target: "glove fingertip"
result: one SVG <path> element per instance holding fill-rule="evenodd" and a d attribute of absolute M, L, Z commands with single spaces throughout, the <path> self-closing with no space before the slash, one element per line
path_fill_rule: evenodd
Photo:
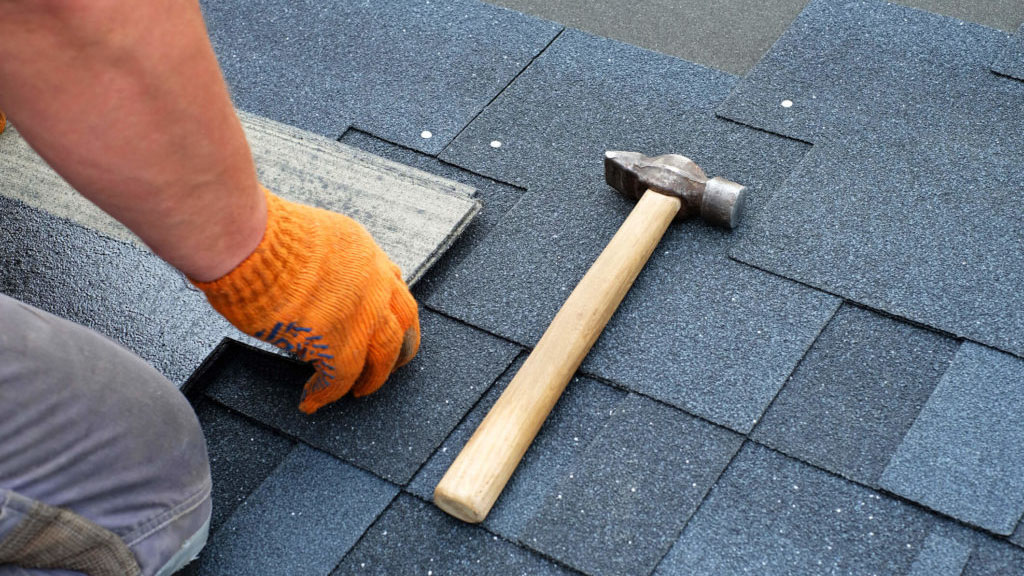
<path fill-rule="evenodd" d="M 343 397 L 352 386 L 335 381 L 327 381 L 321 372 L 315 372 L 304 385 L 302 397 L 299 404 L 299 410 L 306 414 L 313 414 L 321 408 Z"/>
<path fill-rule="evenodd" d="M 418 321 L 406 331 L 404 335 L 402 345 L 399 353 L 398 358 L 392 371 L 401 367 L 409 363 L 417 355 L 420 344 L 420 331 Z"/>

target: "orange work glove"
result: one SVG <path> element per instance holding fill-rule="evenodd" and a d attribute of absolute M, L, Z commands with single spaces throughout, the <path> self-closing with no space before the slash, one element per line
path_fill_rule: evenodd
<path fill-rule="evenodd" d="M 193 282 L 205 293 L 211 305 L 241 331 L 275 345 L 314 365 L 317 373 L 306 383 L 299 409 L 309 414 L 351 392 L 358 397 L 375 392 L 396 368 L 410 361 L 419 347 L 418 308 L 399 271 L 361 225 L 344 215 L 287 201 L 265 190 L 268 208 L 267 230 L 256 250 L 228 274 L 211 282 Z"/>
<path fill-rule="evenodd" d="M 0 110 L 0 134 L 1 134 L 5 131 L 7 121 L 6 120 L 6 115 L 2 112 L 4 111 Z"/>

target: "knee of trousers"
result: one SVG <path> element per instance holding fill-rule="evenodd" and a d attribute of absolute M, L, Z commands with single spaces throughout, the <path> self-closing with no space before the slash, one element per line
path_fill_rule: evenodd
<path fill-rule="evenodd" d="M 205 441 L 193 410 L 177 388 L 148 364 L 119 345 L 93 331 L 45 313 L 0 295 L 0 364 L 0 444 L 0 486 L 54 507 L 70 510 L 119 535 L 128 545 L 142 540 L 188 512 L 185 507 L 209 506 L 210 474 Z"/>

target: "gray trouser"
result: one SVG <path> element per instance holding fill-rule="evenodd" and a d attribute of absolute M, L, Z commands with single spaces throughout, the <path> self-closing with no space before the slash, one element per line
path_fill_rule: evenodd
<path fill-rule="evenodd" d="M 209 466 L 204 438 L 192 409 L 176 387 L 137 356 L 95 332 L 0 295 L 0 576 L 70 575 L 112 573 L 154 575 L 162 572 L 189 539 L 205 531 L 211 512 Z"/>

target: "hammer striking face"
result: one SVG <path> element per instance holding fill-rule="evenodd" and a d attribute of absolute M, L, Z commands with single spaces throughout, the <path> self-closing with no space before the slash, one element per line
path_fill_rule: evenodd
<path fill-rule="evenodd" d="M 605 169 L 606 183 L 636 202 L 648 190 L 679 198 L 683 205 L 675 219 L 683 219 L 698 216 L 711 224 L 728 228 L 736 228 L 741 217 L 745 196 L 745 186 L 719 177 L 709 179 L 698 165 L 688 158 L 677 154 L 669 154 L 651 157 L 636 152 L 608 151 L 605 155 Z"/>

